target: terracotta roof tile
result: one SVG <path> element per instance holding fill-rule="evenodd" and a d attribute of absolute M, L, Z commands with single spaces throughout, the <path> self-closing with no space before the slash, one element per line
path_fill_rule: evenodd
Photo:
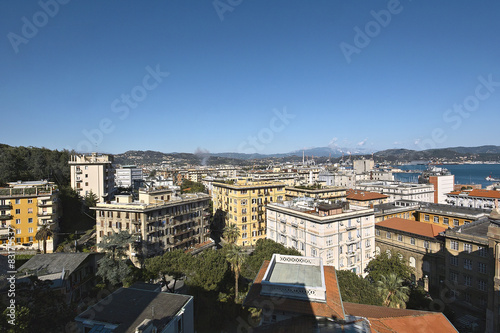
<path fill-rule="evenodd" d="M 380 193 L 358 190 L 349 189 L 347 192 L 347 199 L 361 201 L 367 201 L 372 200 L 383 199 L 388 198 L 388 196 Z"/>
<path fill-rule="evenodd" d="M 376 223 L 376 226 L 379 226 L 392 229 L 406 232 L 414 234 L 433 238 L 434 237 L 438 236 L 439 233 L 447 230 L 447 228 L 442 227 L 429 223 L 410 220 L 399 218 L 391 218 L 386 220 Z"/>
<path fill-rule="evenodd" d="M 454 191 L 447 194 L 451 195 L 455 195 L 466 194 L 470 197 L 492 198 L 496 199 L 500 199 L 500 191 L 492 190 L 477 189 L 473 189 L 473 190 L 466 191 L 468 190 L 462 191 Z"/>
<path fill-rule="evenodd" d="M 261 282 L 264 276 L 270 261 L 265 261 L 260 270 L 244 301 L 244 306 L 262 308 L 262 306 L 272 306 L 274 310 L 312 315 L 322 317 L 344 319 L 344 314 L 334 266 L 324 266 L 326 294 L 327 303 L 317 302 L 313 302 L 286 298 L 278 299 L 275 297 L 259 295 L 262 287 Z"/>

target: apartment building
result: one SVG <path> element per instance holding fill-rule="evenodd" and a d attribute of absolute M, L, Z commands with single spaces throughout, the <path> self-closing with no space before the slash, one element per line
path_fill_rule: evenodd
<path fill-rule="evenodd" d="M 489 247 L 494 263 L 489 269 L 494 272 L 489 276 L 493 275 L 493 285 L 490 285 L 489 293 L 488 306 L 486 316 L 487 322 L 486 332 L 498 332 L 500 329 L 500 212 L 497 208 L 492 210 L 491 214 L 489 216 L 490 223 L 488 227 L 488 234 L 487 232 Z"/>
<path fill-rule="evenodd" d="M 495 202 L 500 199 L 500 191 L 492 190 L 472 189 L 474 190 L 463 190 L 451 192 L 446 194 L 446 202 L 451 205 L 463 207 L 477 208 L 484 209 L 491 209 L 495 206 Z"/>
<path fill-rule="evenodd" d="M 450 175 L 433 175 L 429 176 L 429 183 L 433 185 L 435 190 L 434 195 L 434 203 L 445 204 L 447 199 L 446 194 L 452 192 L 454 189 L 454 175 L 448 174 Z"/>
<path fill-rule="evenodd" d="M 455 312 L 458 316 L 466 314 L 478 320 L 474 320 L 480 327 L 478 331 L 484 331 L 484 327 L 486 319 L 486 309 L 488 305 L 489 296 L 494 297 L 494 295 L 489 295 L 489 291 L 494 290 L 495 263 L 492 250 L 489 247 L 488 231 L 490 223 L 489 218 L 485 218 L 453 229 L 449 229 L 444 233 L 445 239 L 445 261 L 446 277 L 443 289 L 449 290 L 449 294 L 453 301 L 449 305 Z"/>
<path fill-rule="evenodd" d="M 8 187 L 0 188 L 0 221 L 1 225 L 0 240 L 1 243 L 7 243 L 7 231 L 9 227 L 15 230 L 15 244 L 19 245 L 28 243 L 30 247 L 43 250 L 43 242 L 38 243 L 35 237 L 38 230 L 44 225 L 49 225 L 54 232 L 58 230 L 58 224 L 61 211 L 59 207 L 59 192 L 56 186 L 52 183 L 45 180 L 40 181 L 21 181 L 8 183 Z M 56 235 L 48 238 L 46 242 L 47 247 L 46 252 L 53 252 L 55 249 L 55 241 Z"/>
<path fill-rule="evenodd" d="M 419 207 L 419 203 L 414 201 L 403 200 L 399 200 L 391 203 L 386 203 L 382 204 L 374 205 L 375 217 L 375 222 L 377 223 L 381 221 L 396 217 L 405 219 L 410 220 L 416 220 L 416 212 Z"/>
<path fill-rule="evenodd" d="M 345 202 L 326 203 L 309 198 L 304 198 L 280 203 L 272 203 L 267 206 L 267 238 L 296 249 L 306 256 L 320 257 L 328 264 L 340 269 L 350 270 L 358 274 L 363 274 L 365 267 L 374 255 L 375 247 L 374 222 L 374 212 L 372 208 L 355 206 Z"/>
<path fill-rule="evenodd" d="M 142 181 L 143 175 L 142 168 L 138 168 L 134 165 L 125 165 L 115 170 L 115 183 L 117 187 L 124 187 L 126 188 L 133 187 L 136 182 Z"/>
<path fill-rule="evenodd" d="M 347 189 L 345 187 L 333 186 L 321 186 L 321 188 L 317 188 L 313 186 L 309 186 L 297 187 L 299 186 L 291 187 L 286 186 L 285 189 L 286 196 L 286 200 L 292 200 L 296 198 L 307 197 L 315 199 L 334 200 L 345 200 L 346 196 Z"/>
<path fill-rule="evenodd" d="M 71 177 L 71 186 L 82 198 L 91 192 L 98 196 L 97 197 L 99 202 L 103 202 L 109 199 L 113 192 L 114 188 L 114 176 L 113 157 L 114 156 L 94 153 L 84 155 L 72 155 L 69 162 Z"/>
<path fill-rule="evenodd" d="M 240 237 L 237 239 L 236 244 L 242 246 L 254 245 L 258 239 L 266 238 L 266 206 L 271 203 L 283 201 L 285 198 L 285 185 L 280 182 L 254 182 L 246 180 L 237 180 L 231 183 L 213 182 L 212 187 L 213 213 L 223 212 L 225 216 L 226 225 L 235 224 L 240 231 Z"/>
<path fill-rule="evenodd" d="M 424 203 L 419 203 L 418 209 L 416 212 L 416 220 L 418 221 L 435 224 L 446 228 L 450 227 L 452 228 L 473 222 L 488 216 L 488 211 L 482 209 L 465 207 L 442 204 Z"/>
<path fill-rule="evenodd" d="M 389 197 L 389 202 L 393 202 L 399 200 L 406 200 L 426 202 L 434 202 L 434 186 L 431 184 L 420 184 L 406 183 L 394 181 L 376 181 L 374 182 L 364 182 L 356 184 L 353 188 L 359 190 L 376 192 L 390 196 Z"/>
<path fill-rule="evenodd" d="M 115 195 L 115 201 L 104 203 L 99 203 L 91 209 L 96 211 L 97 244 L 107 235 L 125 230 L 135 236 L 135 241 L 130 250 L 131 259 L 140 259 L 157 255 L 175 249 L 188 249 L 209 240 L 209 231 L 208 210 L 210 198 L 207 194 L 202 193 L 178 195 L 170 189 L 152 188 L 139 190 L 139 199 L 135 202 L 131 195 Z"/>
<path fill-rule="evenodd" d="M 447 229 L 439 226 L 421 222 L 399 218 L 391 218 L 375 224 L 376 246 L 376 254 L 385 252 L 389 256 L 396 255 L 403 259 L 408 265 L 414 269 L 412 276 L 413 282 L 420 284 L 429 292 L 429 287 L 439 288 L 439 282 L 445 279 L 444 260 L 442 250 L 444 246 L 444 237 L 439 234 Z"/>

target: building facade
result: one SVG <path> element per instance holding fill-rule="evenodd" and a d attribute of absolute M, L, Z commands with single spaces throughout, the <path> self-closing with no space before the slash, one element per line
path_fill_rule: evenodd
<path fill-rule="evenodd" d="M 254 245 L 258 239 L 266 238 L 266 206 L 271 203 L 282 201 L 285 199 L 285 185 L 280 182 L 254 182 L 242 180 L 238 180 L 231 184 L 217 182 L 213 182 L 212 187 L 213 213 L 223 212 L 226 220 L 226 225 L 235 224 L 240 231 L 240 236 L 235 243 L 240 246 L 245 246 Z"/>
<path fill-rule="evenodd" d="M 72 155 L 69 162 L 71 177 L 71 186 L 82 198 L 92 192 L 97 196 L 98 202 L 103 202 L 109 199 L 113 192 L 114 188 L 114 177 L 113 156 L 94 153 L 87 155 Z"/>
<path fill-rule="evenodd" d="M 377 181 L 373 182 L 367 182 L 359 183 L 354 186 L 354 189 L 381 193 L 389 196 L 389 202 L 393 202 L 399 200 L 407 200 L 425 202 L 434 202 L 434 187 L 430 184 L 419 184 L 407 183 L 392 181 Z"/>
<path fill-rule="evenodd" d="M 43 250 L 43 242 L 38 243 L 35 237 L 38 230 L 45 225 L 51 228 L 54 235 L 47 238 L 46 243 L 47 248 L 46 252 L 53 252 L 55 249 L 55 239 L 61 213 L 59 202 L 59 192 L 55 184 L 45 181 L 30 181 L 24 182 L 21 181 L 8 183 L 9 187 L 0 188 L 0 217 L 1 229 L 5 230 L 12 228 L 15 234 L 15 244 L 18 245 L 24 244 L 30 247 Z M 2 236 L 0 242 L 7 243 L 7 233 L 1 233 Z"/>
<path fill-rule="evenodd" d="M 376 253 L 387 253 L 388 256 L 398 256 L 413 269 L 412 280 L 422 286 L 428 291 L 430 287 L 439 288 L 440 281 L 445 280 L 444 260 L 443 255 L 444 237 L 439 234 L 447 229 L 445 228 L 416 221 L 399 218 L 391 218 L 375 224 L 376 246 Z"/>
<path fill-rule="evenodd" d="M 133 187 L 135 181 L 141 181 L 143 178 L 142 168 L 138 168 L 132 165 L 133 166 L 122 166 L 116 169 L 115 176 L 115 183 L 117 187 L 123 187 L 127 188 L 129 187 Z"/>
<path fill-rule="evenodd" d="M 170 189 L 140 189 L 139 194 L 139 201 L 134 201 L 131 195 L 117 195 L 114 201 L 106 203 L 99 203 L 92 209 L 96 211 L 97 244 L 105 237 L 120 231 L 127 231 L 134 236 L 135 241 L 130 250 L 131 259 L 141 259 L 161 254 L 174 249 L 189 249 L 208 240 L 209 234 L 208 210 L 210 198 L 207 194 L 202 193 L 177 195 Z"/>
<path fill-rule="evenodd" d="M 429 176 L 429 183 L 433 185 L 435 190 L 434 195 L 434 203 L 445 204 L 447 199 L 446 194 L 452 192 L 454 189 L 454 175 L 448 174 L 450 175 L 437 175 Z"/>
<path fill-rule="evenodd" d="M 416 220 L 418 221 L 435 224 L 447 228 L 453 228 L 479 220 L 487 216 L 488 212 L 482 209 L 456 206 L 442 204 L 420 203 L 416 212 Z"/>
<path fill-rule="evenodd" d="M 351 203 L 355 205 L 368 207 L 372 208 L 376 205 L 384 204 L 388 202 L 388 196 L 380 193 L 364 191 L 352 190 L 348 190 L 346 200 Z"/>
<path fill-rule="evenodd" d="M 285 246 L 295 248 L 306 256 L 320 257 L 328 264 L 340 269 L 350 270 L 358 274 L 363 274 L 365 267 L 374 255 L 375 246 L 374 225 L 374 212 L 372 208 L 352 206 L 345 202 L 328 204 L 308 199 L 269 204 L 267 208 L 267 237 Z"/>
<path fill-rule="evenodd" d="M 292 200 L 296 198 L 309 197 L 314 199 L 335 200 L 345 200 L 347 190 L 345 187 L 333 186 L 323 186 L 320 188 L 294 187 L 285 187 L 286 196 L 286 200 Z"/>
<path fill-rule="evenodd" d="M 482 209 L 491 209 L 495 207 L 495 201 L 500 200 L 500 191 L 492 190 L 488 190 L 474 189 L 468 191 L 466 190 L 456 191 L 446 194 L 447 198 L 447 203 L 451 205 L 463 207 L 477 208 Z"/>

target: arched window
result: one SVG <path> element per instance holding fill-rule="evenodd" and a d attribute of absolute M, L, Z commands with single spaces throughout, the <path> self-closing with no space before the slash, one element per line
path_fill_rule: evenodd
<path fill-rule="evenodd" d="M 380 253 L 380 247 L 377 246 L 375 249 L 375 255 L 379 255 Z"/>
<path fill-rule="evenodd" d="M 416 261 L 414 257 L 410 257 L 409 259 L 409 263 L 410 267 L 411 267 L 415 268 L 416 266 Z"/>
<path fill-rule="evenodd" d="M 391 258 L 392 254 L 391 255 L 391 251 L 392 250 L 388 249 L 387 248 L 386 253 L 389 259 Z"/>

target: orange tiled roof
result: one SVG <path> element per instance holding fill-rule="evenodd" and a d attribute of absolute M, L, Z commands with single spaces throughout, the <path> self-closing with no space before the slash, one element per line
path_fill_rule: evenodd
<path fill-rule="evenodd" d="M 262 287 L 261 283 L 270 262 L 265 260 L 260 270 L 244 301 L 244 306 L 256 307 L 260 308 L 264 305 L 266 306 L 273 305 L 276 311 L 290 312 L 329 318 L 344 319 L 344 313 L 340 293 L 338 287 L 335 269 L 333 266 L 324 266 L 326 294 L 326 303 L 292 299 L 284 298 L 277 300 L 275 297 L 260 295 Z"/>
<path fill-rule="evenodd" d="M 447 230 L 447 228 L 442 227 L 429 223 L 410 220 L 399 218 L 391 218 L 386 220 L 376 223 L 376 226 L 380 226 L 392 229 L 406 232 L 414 234 L 433 238 L 434 237 L 438 236 L 439 233 Z"/>
<path fill-rule="evenodd" d="M 372 332 L 381 333 L 390 332 L 407 333 L 452 332 L 458 332 L 442 313 L 413 310 L 388 308 L 379 306 L 368 305 L 344 302 L 344 308 L 346 315 L 364 317 L 369 320 Z"/>
<path fill-rule="evenodd" d="M 347 192 L 347 199 L 353 200 L 364 201 L 382 199 L 388 198 L 388 196 L 380 193 L 374 192 L 365 191 L 349 189 Z"/>
<path fill-rule="evenodd" d="M 449 195 L 453 195 L 466 194 L 470 197 L 478 197 L 489 198 L 500 199 L 500 191 L 492 190 L 476 189 L 472 189 L 474 190 L 464 191 L 454 191 L 449 193 Z"/>

